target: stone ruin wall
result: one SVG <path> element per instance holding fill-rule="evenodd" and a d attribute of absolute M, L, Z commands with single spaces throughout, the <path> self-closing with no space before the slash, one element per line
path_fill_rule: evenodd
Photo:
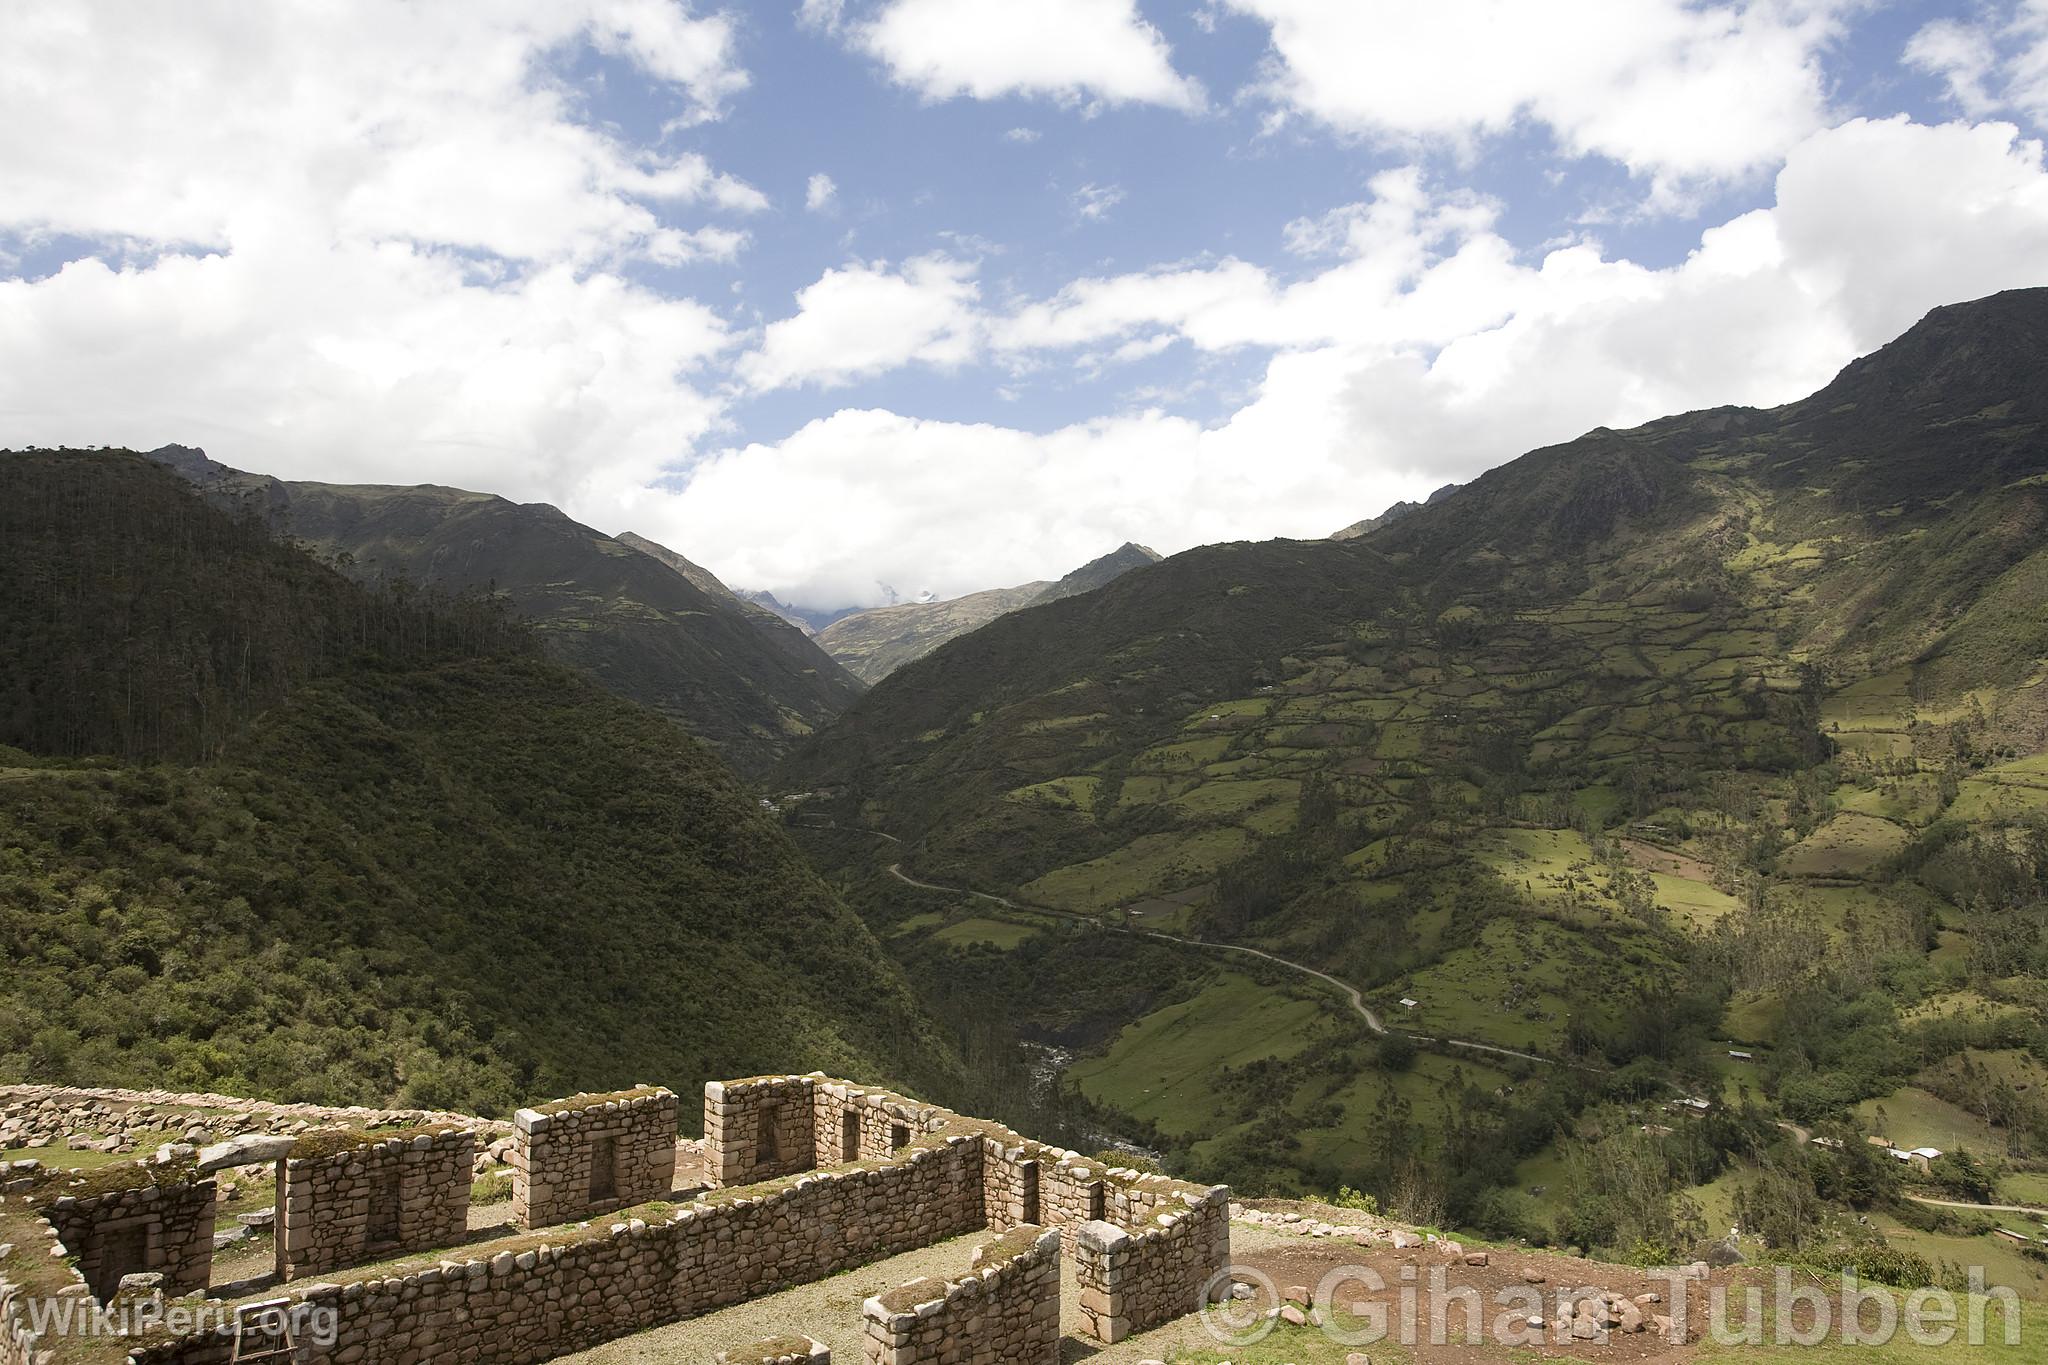
<path fill-rule="evenodd" d="M 818 1126 L 813 1079 L 801 1077 L 764 1077 L 740 1081 L 708 1083 L 705 1090 L 704 1155 L 706 1178 L 714 1186 L 726 1187 L 755 1183 L 797 1173 L 839 1160 L 825 1144 L 825 1131 Z"/>
<path fill-rule="evenodd" d="M 519 1239 L 520 1249 L 483 1246 L 406 1275 L 304 1285 L 292 1297 L 312 1310 L 333 1308 L 339 1332 L 332 1348 L 307 1353 L 305 1361 L 379 1365 L 527 1365 L 743 1301 L 792 1283 L 809 1281 L 974 1230 L 981 1225 L 979 1190 L 981 1144 L 965 1135 L 931 1136 L 883 1162 L 826 1174 L 805 1174 L 761 1188 L 720 1192 L 649 1222 L 637 1218 L 603 1227 L 557 1229 L 554 1237 Z M 226 1365 L 231 1345 L 224 1334 L 165 1342 L 136 1356 L 143 1365 Z"/>
<path fill-rule="evenodd" d="M 1176 1206 L 1152 1205 L 1148 1222 L 1133 1229 L 1102 1220 L 1080 1226 L 1074 1249 L 1083 1332 L 1110 1344 L 1196 1310 L 1213 1286 L 1214 1273 L 1228 1263 L 1228 1190 L 1219 1187 L 1204 1198 Z"/>
<path fill-rule="evenodd" d="M 865 1365 L 984 1365 L 992 1360 L 1007 1365 L 1058 1365 L 1060 1358 L 1060 1233 L 1026 1225 L 974 1250 L 970 1273 L 956 1281 L 920 1278 L 863 1304 Z"/>
<path fill-rule="evenodd" d="M 821 1168 L 851 1160 L 886 1160 L 916 1137 L 936 1130 L 955 1117 L 949 1111 L 888 1092 L 829 1079 L 800 1078 L 809 1084 L 815 1164 Z M 725 1091 L 730 1096 L 733 1087 L 747 1082 L 730 1083 Z"/>
<path fill-rule="evenodd" d="M 387 1256 L 457 1244 L 466 1237 L 475 1142 L 471 1129 L 438 1126 L 392 1132 L 311 1134 L 299 1144 L 319 1154 L 287 1157 L 278 1162 L 276 1240 L 278 1274 L 286 1281 Z"/>
<path fill-rule="evenodd" d="M 34 1329 L 31 1314 L 31 1296 L 10 1278 L 0 1274 L 0 1365 L 47 1365 L 52 1357 L 50 1346 L 41 1341 Z M 73 1269 L 67 1275 L 69 1282 L 59 1295 L 89 1302 L 91 1294 L 82 1277 Z"/>
<path fill-rule="evenodd" d="M 14 1084 L 0 1086 L 0 1147 L 38 1149 L 57 1146 L 68 1137 L 93 1135 L 98 1151 L 146 1156 L 168 1131 L 174 1141 L 191 1125 L 203 1126 L 210 1141 L 252 1132 L 295 1134 L 322 1127 L 416 1126 L 443 1123 L 494 1131 L 510 1131 L 507 1123 L 430 1110 L 327 1106 L 264 1101 L 195 1092 Z"/>
<path fill-rule="evenodd" d="M 749 1184 L 709 1192 L 675 1208 L 656 1202 L 586 1226 L 556 1227 L 452 1250 L 436 1264 L 385 1275 L 337 1273 L 326 1283 L 299 1282 L 287 1296 L 300 1310 L 332 1308 L 339 1338 L 325 1350 L 301 1346 L 300 1365 L 527 1365 L 980 1229 L 1018 1231 L 1034 1184 L 1040 1220 L 1057 1227 L 1104 1296 L 1097 1314 L 1083 1313 L 1082 1328 L 1102 1340 L 1190 1311 L 1208 1278 L 1228 1257 L 1227 1191 L 1112 1168 L 1020 1138 L 1008 1129 L 877 1089 L 812 1075 L 706 1085 L 706 1127 L 712 1177 L 739 1172 Z M 1011 1248 L 971 1279 L 1007 1286 L 996 1316 L 951 1311 L 958 1284 L 947 1290 L 945 1339 L 889 1341 L 944 1360 L 1007 1359 L 984 1338 L 988 1332 L 1036 1343 L 1037 1313 L 1050 1313 L 1056 1356 L 1058 1238 L 1032 1227 L 1028 1248 Z M 227 1365 L 233 1344 L 224 1332 L 137 1345 L 133 1358 L 144 1365 Z M 1089 1226 L 1124 1238 L 1095 1252 L 1080 1215 L 1101 1212 Z M 752 1178 L 764 1155 L 785 1173 L 763 1183 Z M 773 1150 L 759 1143 L 763 1114 L 773 1123 Z M 862 1155 L 851 1164 L 841 1160 L 849 1136 Z M 1027 1264 L 1012 1276 L 1003 1269 L 1020 1255 Z M 1049 1294 L 1024 1288 L 1049 1276 Z"/>
<path fill-rule="evenodd" d="M 516 1113 L 509 1159 L 513 1174 L 513 1223 L 531 1229 L 581 1220 L 665 1197 L 675 1188 L 680 1102 L 674 1092 L 660 1087 L 645 1087 L 606 1095 L 585 1095 Z"/>
<path fill-rule="evenodd" d="M 77 1259 L 79 1273 L 96 1299 L 110 1301 L 125 1274 L 161 1273 L 165 1292 L 175 1295 L 206 1289 L 210 1278 L 213 1250 L 213 1214 L 218 1191 L 213 1180 L 199 1178 L 189 1164 L 159 1168 L 154 1177 L 134 1186 L 79 1195 L 66 1194 L 61 1183 L 48 1183 L 36 1202 L 59 1242 Z"/>

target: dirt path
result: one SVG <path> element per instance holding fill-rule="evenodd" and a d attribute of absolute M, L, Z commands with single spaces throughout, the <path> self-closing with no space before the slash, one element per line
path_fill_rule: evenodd
<path fill-rule="evenodd" d="M 1950 1201 L 1912 1195 L 1905 1196 L 1913 1202 L 1928 1206 L 1971 1210 L 1987 1212 L 2002 1212 L 2026 1214 L 2048 1222 L 2048 1208 L 2032 1206 L 2004 1204 L 1987 1204 L 1964 1201 Z"/>
<path fill-rule="evenodd" d="M 1255 948 L 1190 938 L 1158 931 L 1121 928 L 1114 932 L 1136 933 L 1186 947 L 1238 953 L 1257 957 L 1338 988 L 1348 999 L 1348 1004 L 1374 1034 L 1385 1035 L 1391 1031 L 1378 1014 L 1365 1004 L 1361 990 L 1321 970 Z M 1033 905 L 1024 905 L 1000 895 L 924 881 L 903 872 L 900 862 L 888 866 L 888 873 L 905 884 L 921 889 L 972 897 L 1018 911 L 1048 914 L 1070 919 L 1091 919 L 1095 917 Z M 1598 1068 L 1483 1042 L 1400 1030 L 1419 1041 L 1549 1065 L 1591 1071 Z M 896 843 L 901 841 L 877 831 L 868 831 Z"/>

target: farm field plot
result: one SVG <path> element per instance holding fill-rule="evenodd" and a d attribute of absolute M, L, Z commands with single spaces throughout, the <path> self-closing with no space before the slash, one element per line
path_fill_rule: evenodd
<path fill-rule="evenodd" d="M 1968 1235 L 1925 1232 L 1903 1226 L 1880 1215 L 1873 1220 L 1888 1244 L 1918 1253 L 1938 1268 L 1944 1262 L 1957 1267 L 1983 1266 L 1986 1284 L 2010 1287 L 2024 1298 L 2039 1299 L 2048 1287 L 2048 1267 L 2025 1256 L 2015 1244 L 1992 1234 Z M 2021 1218 L 2009 1215 L 2007 1225 L 2021 1231 L 2038 1232 L 2038 1227 L 2027 1225 Z"/>
<path fill-rule="evenodd" d="M 1988 769 L 1965 780 L 1948 814 L 1955 820 L 1992 821 L 2020 818 L 2034 812 L 2048 810 L 2048 755 L 2035 755 L 2017 761 Z"/>
<path fill-rule="evenodd" d="M 1461 1037 L 1540 1053 L 1560 1050 L 1573 1008 L 1599 1009 L 1601 1004 L 1576 998 L 1588 980 L 1588 963 L 1603 962 L 1601 1002 L 1626 1000 L 1633 982 L 1644 975 L 1646 968 L 1620 961 L 1613 947 L 1545 919 L 1499 919 L 1488 922 L 1475 945 L 1456 949 L 1372 997 L 1388 1018 L 1431 1034 Z M 1397 1003 L 1402 995 L 1419 1001 L 1418 1008 L 1409 1012 Z"/>
<path fill-rule="evenodd" d="M 1965 989 L 1931 996 L 1912 1008 L 1902 1012 L 1902 1018 L 1909 1022 L 1958 1016 L 1987 1022 L 2000 1019 L 2010 1019 L 2023 1022 L 2030 1017 L 2021 1006 L 1993 1000 L 1974 990 Z"/>
<path fill-rule="evenodd" d="M 1592 850 L 1583 836 L 1572 830 L 1515 829 L 1487 830 L 1474 841 L 1474 857 L 1538 900 L 1582 900 L 1589 897 L 1612 905 L 1605 889 L 1606 869 L 1594 862 Z"/>
<path fill-rule="evenodd" d="M 1785 875 L 1799 877 L 1861 877 L 1874 873 L 1883 861 L 1902 849 L 1908 840 L 1907 832 L 1890 821 L 1854 812 L 1842 812 L 1781 855 L 1780 866 Z"/>
<path fill-rule="evenodd" d="M 980 944 L 1007 950 L 1016 948 L 1040 932 L 1036 928 L 1005 920 L 978 917 L 958 921 L 932 934 L 933 940 L 957 947 L 964 947 Z"/>
<path fill-rule="evenodd" d="M 1082 913 L 1094 913 L 1138 901 L 1212 875 L 1218 867 L 1241 855 L 1249 845 L 1250 836 L 1240 828 L 1228 826 L 1145 835 L 1104 856 L 1049 872 L 1020 888 L 1020 898 L 1039 904 Z"/>
<path fill-rule="evenodd" d="M 1368 1070 L 1333 1088 L 1320 1081 L 1309 1081 L 1298 1087 L 1289 1108 L 1304 1113 L 1311 1105 L 1326 1101 L 1338 1105 L 1343 1115 L 1337 1123 L 1299 1130 L 1303 1159 L 1313 1166 L 1361 1170 L 1371 1162 L 1375 1129 L 1372 1115 L 1389 1088 L 1410 1105 L 1412 1120 L 1434 1131 L 1449 1124 L 1461 1085 L 1491 1090 L 1507 1081 L 1506 1073 L 1481 1063 L 1425 1052 L 1418 1055 L 1412 1070 L 1395 1075 Z"/>
<path fill-rule="evenodd" d="M 1973 1153 L 1986 1156 L 2001 1154 L 2005 1146 L 2004 1135 L 1972 1114 L 1920 1088 L 1909 1086 L 1882 1097 L 1865 1101 L 1855 1106 L 1854 1115 L 1864 1124 L 1867 1135 L 1888 1137 L 1897 1148 L 1933 1147 L 1948 1152 L 1964 1147 Z"/>
<path fill-rule="evenodd" d="M 1218 1069 L 1269 1057 L 1290 1058 L 1312 1042 L 1314 1024 L 1329 1008 L 1324 1000 L 1281 993 L 1237 972 L 1223 971 L 1194 998 L 1162 1008 L 1124 1027 L 1103 1056 L 1078 1061 L 1068 1072 L 1089 1098 L 1114 1105 L 1171 1133 L 1205 1133 L 1212 1131 L 1220 1111 L 1213 1082 Z"/>
<path fill-rule="evenodd" d="M 2048 1172 L 2016 1172 L 2007 1174 L 2001 1181 L 1999 1187 L 2000 1201 L 2048 1208 Z"/>
<path fill-rule="evenodd" d="M 1848 787 L 1838 790 L 1837 797 L 1841 810 L 1917 827 L 1925 826 L 1942 813 L 1939 776 L 1933 774 L 1916 774 L 1903 777 L 1885 779 L 1870 787 Z"/>

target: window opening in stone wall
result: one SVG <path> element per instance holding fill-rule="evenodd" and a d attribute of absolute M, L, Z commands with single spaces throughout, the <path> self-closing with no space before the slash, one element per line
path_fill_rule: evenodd
<path fill-rule="evenodd" d="M 910 1138 L 909 1128 L 905 1125 L 900 1123 L 891 1124 L 890 1133 L 890 1140 L 891 1150 L 899 1150 L 909 1144 Z"/>
<path fill-rule="evenodd" d="M 757 1164 L 770 1166 L 779 1165 L 782 1159 L 778 1132 L 779 1116 L 777 1106 L 764 1102 L 758 1112 L 755 1156 Z"/>
<path fill-rule="evenodd" d="M 588 1197 L 591 1202 L 616 1199 L 618 1190 L 618 1165 L 617 1138 L 613 1136 L 596 1137 L 592 1142 Z"/>
<path fill-rule="evenodd" d="M 859 1158 L 860 1122 L 857 1110 L 848 1109 L 842 1117 L 841 1130 L 840 1157 L 841 1161 L 853 1161 Z"/>
<path fill-rule="evenodd" d="M 1039 1167 L 1038 1162 L 1024 1162 L 1021 1169 L 1020 1223 L 1036 1225 L 1040 1222 Z"/>
<path fill-rule="evenodd" d="M 1102 1183 L 1096 1181 L 1088 1189 L 1087 1202 L 1088 1220 L 1097 1221 L 1104 1219 L 1106 1206 L 1105 1189 Z"/>
<path fill-rule="evenodd" d="M 366 1243 L 372 1248 L 391 1246 L 400 1242 L 401 1213 L 400 1172 L 394 1170 L 380 1173 L 374 1178 L 370 1189 L 366 1228 Z"/>
<path fill-rule="evenodd" d="M 112 1299 L 123 1276 L 148 1270 L 148 1228 L 144 1223 L 106 1228 L 98 1237 L 98 1254 L 94 1271 L 89 1287 L 95 1298 L 104 1303 Z"/>

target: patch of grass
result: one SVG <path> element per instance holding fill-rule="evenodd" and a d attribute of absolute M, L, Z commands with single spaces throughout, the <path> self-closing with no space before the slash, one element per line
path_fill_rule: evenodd
<path fill-rule="evenodd" d="M 508 1201 L 513 1196 L 513 1177 L 509 1171 L 494 1171 L 476 1179 L 472 1184 L 470 1197 L 472 1205 L 486 1205 Z"/>
<path fill-rule="evenodd" d="M 1066 776 L 1015 789 L 1005 794 L 1006 800 L 1058 810 L 1091 815 L 1101 779 L 1095 776 Z"/>
<path fill-rule="evenodd" d="M 1948 814 L 1955 819 L 1991 823 L 2019 819 L 2031 813 L 2048 809 L 2048 753 L 1993 767 L 1964 781 Z"/>
<path fill-rule="evenodd" d="M 90 1151 L 78 1151 L 52 1146 L 40 1148 L 10 1148 L 0 1153 L 0 1160 L 35 1159 L 45 1166 L 59 1169 L 85 1171 L 123 1163 L 131 1163 L 154 1150 L 139 1146 L 133 1151 L 121 1154 Z"/>
<path fill-rule="evenodd" d="M 1652 873 L 1656 903 L 1683 919 L 1695 929 L 1704 929 L 1725 916 L 1741 909 L 1741 902 L 1734 897 L 1698 880 L 1664 873 Z"/>
<path fill-rule="evenodd" d="M 1779 866 L 1784 875 L 1799 877 L 1862 877 L 1871 875 L 1909 841 L 1907 832 L 1890 821 L 1846 810 L 1839 814 L 1783 854 Z"/>
<path fill-rule="evenodd" d="M 1896 1147 L 1907 1148 L 1930 1146 L 1947 1152 L 1965 1148 L 1981 1156 L 2003 1153 L 2006 1141 L 2001 1133 L 1974 1115 L 1918 1087 L 1906 1087 L 1887 1095 L 1855 1105 L 1854 1113 L 1868 1135 L 1888 1137 Z"/>
<path fill-rule="evenodd" d="M 1036 928 L 1000 919 L 977 917 L 958 921 L 933 934 L 931 939 L 957 947 L 984 944 L 1008 951 L 1019 946 L 1040 932 Z"/>
<path fill-rule="evenodd" d="M 1249 845 L 1250 835 L 1234 826 L 1146 835 L 1104 856 L 1049 872 L 1020 888 L 1020 898 L 1055 908 L 1091 914 L 1133 902 L 1192 881 L 1208 879 L 1219 868 L 1242 854 Z"/>
<path fill-rule="evenodd" d="M 1299 1052 L 1311 1042 L 1310 1027 L 1328 1008 L 1321 1000 L 1288 996 L 1236 972 L 1224 971 L 1192 999 L 1162 1008 L 1124 1027 L 1104 1055 L 1077 1062 L 1068 1073 L 1090 1099 L 1106 1102 L 1173 1133 L 1210 1133 L 1216 1128 L 1219 1100 L 1211 1084 L 1217 1069 L 1268 1057 L 1287 1058 Z"/>

